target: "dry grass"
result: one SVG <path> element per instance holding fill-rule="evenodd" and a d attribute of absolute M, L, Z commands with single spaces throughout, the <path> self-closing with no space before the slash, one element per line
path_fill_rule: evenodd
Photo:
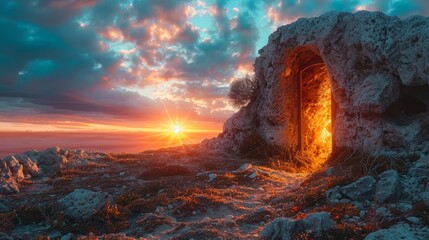
<path fill-rule="evenodd" d="M 163 177 L 182 176 L 188 176 L 193 174 L 193 173 L 189 168 L 179 165 L 165 165 L 167 166 L 159 167 L 152 167 L 148 169 L 144 172 L 138 176 L 138 178 L 146 180 L 156 180 Z"/>
<path fill-rule="evenodd" d="M 267 223 L 274 219 L 276 216 L 276 212 L 272 210 L 268 209 L 261 209 L 253 212 L 249 214 L 242 215 L 235 219 L 237 224 L 254 224 Z"/>
<path fill-rule="evenodd" d="M 422 202 L 418 202 L 420 203 L 415 204 L 412 209 L 411 211 L 411 215 L 419 217 L 421 220 L 423 225 L 428 226 L 429 226 L 429 207 L 428 207 Z"/>
<path fill-rule="evenodd" d="M 158 228 L 165 225 L 172 226 L 176 224 L 171 218 L 161 215 L 150 213 L 152 214 L 148 214 L 143 218 L 138 220 L 137 222 L 137 226 L 146 233 L 152 232 Z"/>
<path fill-rule="evenodd" d="M 15 227 L 15 222 L 16 216 L 14 212 L 10 212 L 8 213 L 0 213 L 0 232 L 7 232 L 11 230 Z"/>
<path fill-rule="evenodd" d="M 335 167 L 336 175 L 346 175 L 356 179 L 366 175 L 377 175 L 387 170 L 394 169 L 401 173 L 407 171 L 407 164 L 409 160 L 414 161 L 418 159 L 418 156 L 411 155 L 411 156 L 404 158 L 392 158 L 384 156 L 373 156 L 359 149 L 352 150 L 350 149 L 342 149 L 337 151 L 330 157 L 326 163 L 329 166 Z"/>

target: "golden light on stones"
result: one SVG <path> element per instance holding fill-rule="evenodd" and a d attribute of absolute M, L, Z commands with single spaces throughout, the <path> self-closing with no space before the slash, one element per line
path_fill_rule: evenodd
<path fill-rule="evenodd" d="M 302 154 L 307 157 L 312 159 L 312 162 L 317 165 L 326 161 L 332 151 L 332 117 L 331 94 L 330 83 L 328 74 L 326 70 L 326 66 L 322 63 L 318 63 L 310 66 L 301 71 L 300 81 L 301 97 L 300 103 L 301 107 L 301 131 L 300 142 Z"/>

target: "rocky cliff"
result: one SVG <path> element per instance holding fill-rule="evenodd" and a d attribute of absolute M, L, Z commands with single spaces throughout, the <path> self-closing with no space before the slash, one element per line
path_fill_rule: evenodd
<path fill-rule="evenodd" d="M 237 152 L 244 139 L 257 131 L 267 142 L 285 148 L 297 148 L 299 144 L 299 112 L 300 104 L 299 99 L 300 92 L 299 82 L 303 71 L 311 66 L 324 65 L 332 94 L 332 140 L 334 149 L 343 147 L 360 148 L 376 154 L 392 154 L 428 151 L 429 125 L 427 109 L 429 102 L 429 17 L 415 16 L 404 19 L 385 15 L 379 12 L 370 12 L 362 11 L 355 13 L 331 12 L 316 18 L 302 18 L 291 24 L 278 28 L 269 38 L 268 44 L 260 50 L 254 65 L 257 82 L 257 91 L 253 100 L 225 122 L 223 132 L 217 138 L 203 142 L 202 147 L 218 150 Z"/>

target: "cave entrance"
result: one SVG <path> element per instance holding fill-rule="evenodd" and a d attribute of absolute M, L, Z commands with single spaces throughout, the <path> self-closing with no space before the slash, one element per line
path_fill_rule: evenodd
<path fill-rule="evenodd" d="M 327 71 L 326 66 L 319 56 L 317 56 L 300 68 L 299 75 L 299 103 L 300 107 L 298 116 L 299 120 L 298 133 L 299 131 L 298 142 L 299 150 L 304 157 L 311 159 L 311 163 L 318 164 L 325 162 L 331 153 L 333 148 L 332 131 L 333 118 L 334 110 L 332 98 L 332 94 L 329 75 Z"/>

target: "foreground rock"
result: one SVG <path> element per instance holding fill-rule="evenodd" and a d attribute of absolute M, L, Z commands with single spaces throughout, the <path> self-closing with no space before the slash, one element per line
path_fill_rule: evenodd
<path fill-rule="evenodd" d="M 94 192 L 89 190 L 83 189 L 76 189 L 72 193 L 57 201 L 61 209 L 63 209 L 66 215 L 78 221 L 86 221 L 89 219 L 100 210 L 108 203 L 109 199 L 109 195 L 106 193 L 98 192 Z"/>
<path fill-rule="evenodd" d="M 366 240 L 401 240 L 405 239 L 410 240 L 420 240 L 429 239 L 429 229 L 428 227 L 420 228 L 412 227 L 406 224 L 398 224 L 386 229 L 382 229 L 372 233 L 368 235 L 365 239 Z"/>
<path fill-rule="evenodd" d="M 322 232 L 327 231 L 331 229 L 335 226 L 335 222 L 330 219 L 329 213 L 323 212 L 309 214 L 305 219 L 299 220 L 295 220 L 287 218 L 278 218 L 266 225 L 260 234 L 261 238 L 269 240 L 275 240 L 279 239 L 284 240 L 288 240 L 293 239 L 293 235 L 296 234 L 305 232 L 315 234 L 316 236 L 321 234 Z"/>
<path fill-rule="evenodd" d="M 384 172 L 380 175 L 380 179 L 377 183 L 376 188 L 376 193 L 375 195 L 376 199 L 379 203 L 383 203 L 387 201 L 388 200 L 393 200 L 398 199 L 401 193 L 401 182 L 400 177 L 397 171 L 393 170 L 389 170 Z"/>

